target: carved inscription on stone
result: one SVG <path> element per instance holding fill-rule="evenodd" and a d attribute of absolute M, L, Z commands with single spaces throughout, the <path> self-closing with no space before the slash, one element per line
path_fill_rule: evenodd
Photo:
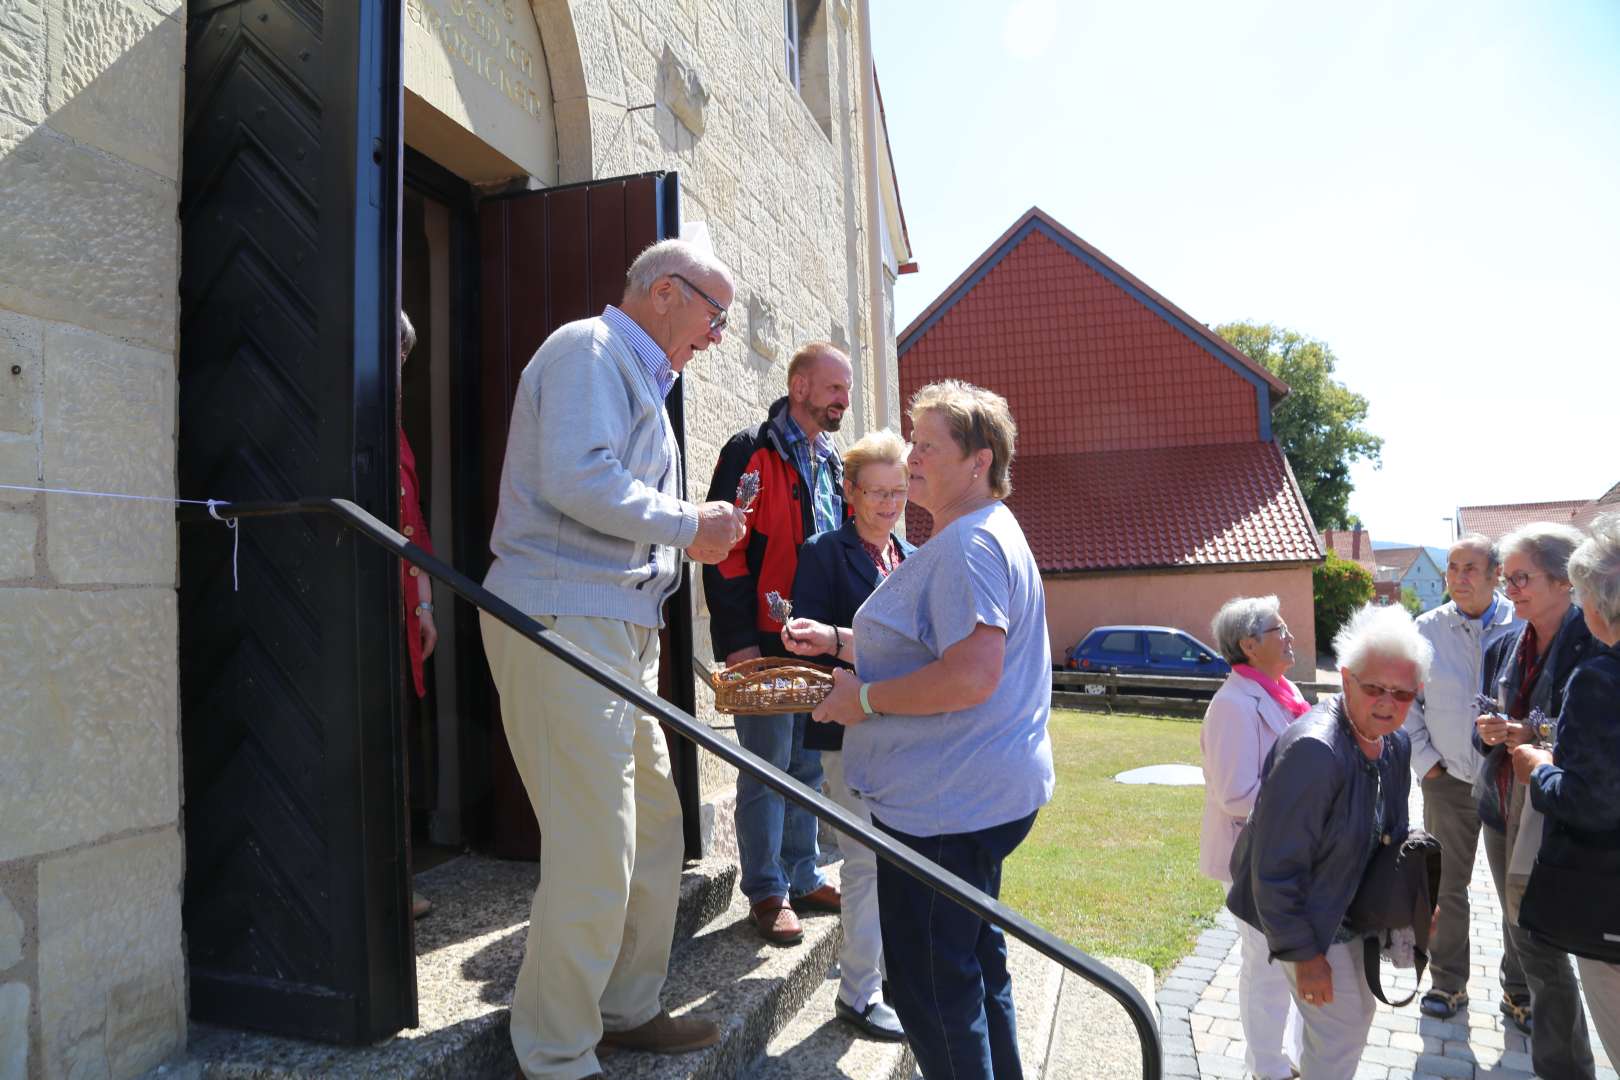
<path fill-rule="evenodd" d="M 518 16 L 513 0 L 407 0 L 407 18 L 438 41 L 454 64 L 471 71 L 497 89 L 509 101 L 535 119 L 548 119 L 549 111 L 537 85 L 535 55 L 513 35 Z M 533 19 L 525 10 L 522 16 Z"/>

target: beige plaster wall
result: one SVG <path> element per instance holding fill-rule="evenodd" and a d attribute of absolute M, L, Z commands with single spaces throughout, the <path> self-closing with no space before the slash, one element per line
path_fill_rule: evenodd
<path fill-rule="evenodd" d="M 1111 624 L 1158 624 L 1180 628 L 1214 647 L 1209 624 L 1223 603 L 1237 596 L 1278 595 L 1281 613 L 1295 637 L 1296 663 L 1289 676 L 1297 681 L 1314 680 L 1316 647 L 1314 627 L 1314 606 L 1310 567 L 1306 566 L 1282 569 L 1143 573 L 1045 578 L 1048 624 L 1054 661 L 1059 664 L 1064 653 L 1096 626 Z"/>
<path fill-rule="evenodd" d="M 871 328 L 868 236 L 864 166 L 865 111 L 858 6 L 845 0 L 825 0 L 812 35 L 804 40 L 805 91 L 796 91 L 785 75 L 781 0 L 534 0 L 556 98 L 561 183 L 665 168 L 680 173 L 683 220 L 706 222 L 717 253 L 736 271 L 737 291 L 726 339 L 685 369 L 692 494 L 704 495 L 719 448 L 733 432 L 761 422 L 770 403 L 785 392 L 786 363 L 800 343 L 826 338 L 845 346 L 857 363 L 857 384 L 843 436 L 851 439 L 874 425 L 897 422 L 889 395 L 889 415 L 878 415 L 880 381 L 895 385 L 892 322 Z M 733 771 L 702 755 L 705 795 L 720 799 L 735 780 Z M 700 659 L 710 661 L 706 612 L 699 597 L 697 612 Z M 707 691 L 699 689 L 700 711 L 723 730 L 730 719 L 714 717 Z"/>
<path fill-rule="evenodd" d="M 0 883 L 0 1078 L 138 1075 L 183 1043 L 185 1008 L 180 918 L 179 770 L 174 521 L 172 506 L 0 491 Z M 180 124 L 184 42 L 182 0 L 6 0 L 0 14 L 0 483 L 173 496 Z"/>

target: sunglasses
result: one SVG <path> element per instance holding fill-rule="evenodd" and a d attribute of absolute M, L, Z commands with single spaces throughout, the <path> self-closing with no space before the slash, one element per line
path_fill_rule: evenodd
<path fill-rule="evenodd" d="M 1395 702 L 1403 704 L 1411 703 L 1416 697 L 1418 692 L 1414 690 L 1398 689 L 1371 683 L 1365 682 L 1351 672 L 1350 677 L 1368 698 L 1375 700 L 1387 695 Z"/>
<path fill-rule="evenodd" d="M 709 331 L 716 334 L 721 333 L 726 327 L 728 323 L 728 316 L 727 309 L 714 298 L 679 273 L 671 273 L 669 276 L 679 281 L 685 286 L 695 292 L 716 309 L 717 313 L 708 320 Z"/>

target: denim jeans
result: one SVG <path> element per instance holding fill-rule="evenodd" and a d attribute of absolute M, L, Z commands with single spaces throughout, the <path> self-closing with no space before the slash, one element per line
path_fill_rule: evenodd
<path fill-rule="evenodd" d="M 1015 1009 L 1002 931 L 882 859 L 878 864 L 878 894 L 889 1002 L 899 1017 L 925 1080 L 1020 1080 L 1022 1073 L 1017 1040 Z M 874 824 L 902 843 L 991 896 L 999 898 L 1002 862 L 1029 833 L 1037 814 L 976 832 L 923 837 L 908 835 L 874 820 Z"/>
<path fill-rule="evenodd" d="M 813 891 L 826 882 L 818 866 L 817 819 L 809 812 L 748 775 L 739 774 L 735 818 L 740 864 L 740 889 L 752 904 L 774 897 L 797 897 Z M 803 737 L 809 714 L 738 717 L 736 728 L 740 745 L 818 793 L 824 780 L 819 751 L 803 748 Z"/>

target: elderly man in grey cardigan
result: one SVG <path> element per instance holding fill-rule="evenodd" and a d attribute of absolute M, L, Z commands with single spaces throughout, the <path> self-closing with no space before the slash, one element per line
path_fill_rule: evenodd
<path fill-rule="evenodd" d="M 711 253 L 671 239 L 648 248 L 632 264 L 621 304 L 555 330 L 526 366 L 516 392 L 491 547 L 495 559 L 484 583 L 490 590 L 628 678 L 656 690 L 662 606 L 678 585 L 680 552 L 698 561 L 717 562 L 746 531 L 742 513 L 728 502 L 689 503 L 682 496 L 681 458 L 663 400 L 687 361 L 721 339 L 734 289 L 731 273 Z M 663 1052 L 691 1051 L 718 1041 L 717 1026 L 705 1020 L 669 1017 L 660 1000 L 671 948 L 683 849 L 680 812 L 660 724 L 485 614 L 481 629 L 507 736 L 545 840 L 526 948 L 512 1000 L 510 1034 L 523 1075 L 568 1080 L 601 1075 L 597 1044 Z"/>

